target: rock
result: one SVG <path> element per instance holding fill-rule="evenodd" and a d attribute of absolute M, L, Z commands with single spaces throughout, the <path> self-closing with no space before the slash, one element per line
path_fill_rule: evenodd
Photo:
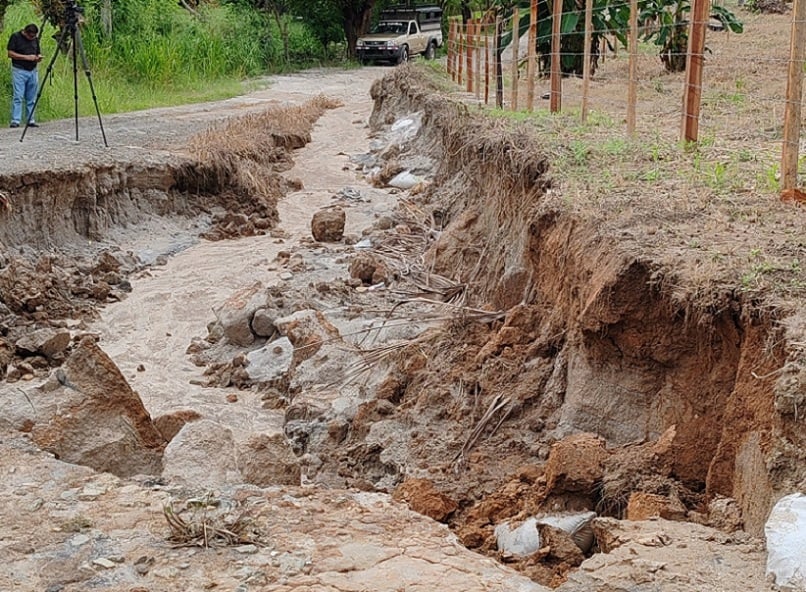
<path fill-rule="evenodd" d="M 369 253 L 359 251 L 350 263 L 349 272 L 351 277 L 359 279 L 365 285 L 377 284 L 388 280 L 389 272 L 386 266 L 381 260 Z"/>
<path fill-rule="evenodd" d="M 686 520 L 686 508 L 675 495 L 675 498 L 644 492 L 633 492 L 630 496 L 627 507 L 626 514 L 626 519 L 634 521 L 647 520 L 654 517 L 658 517 L 670 520 Z"/>
<path fill-rule="evenodd" d="M 236 447 L 231 430 L 215 422 L 208 420 L 201 420 L 185 424 L 166 448 L 163 460 L 164 468 L 162 474 L 164 479 L 201 488 L 215 488 L 223 485 L 242 482 L 238 467 Z"/>
<path fill-rule="evenodd" d="M 246 443 L 240 454 L 241 462 L 240 470 L 246 482 L 262 487 L 267 487 L 277 485 L 300 485 L 301 467 L 289 444 L 283 434 L 279 433 L 273 435 L 261 434 L 251 437 Z"/>
<path fill-rule="evenodd" d="M 256 336 L 268 338 L 272 337 L 277 331 L 273 321 L 277 311 L 266 308 L 260 308 L 255 311 L 251 321 L 251 327 L 252 331 Z"/>
<path fill-rule="evenodd" d="M 591 524 L 595 539 L 599 548 L 602 553 L 609 553 L 623 544 L 624 540 L 620 537 L 621 525 L 620 521 L 614 518 L 605 517 L 601 517 L 593 520 Z"/>
<path fill-rule="evenodd" d="M 93 564 L 105 569 L 112 569 L 116 567 L 116 563 L 106 558 L 97 558 L 92 561 Z"/>
<path fill-rule="evenodd" d="M 429 517 L 440 522 L 447 522 L 448 518 L 458 509 L 458 503 L 446 495 L 437 490 L 432 481 L 425 479 L 409 478 L 394 490 L 393 495 L 394 499 L 406 502 L 412 510 Z"/>
<path fill-rule="evenodd" d="M 604 473 L 604 462 L 609 456 L 604 440 L 597 435 L 585 433 L 570 436 L 552 445 L 545 469 L 548 491 L 553 493 L 558 492 L 580 492 L 589 493 L 595 490 L 596 486 L 601 480 Z"/>
<path fill-rule="evenodd" d="M 708 525 L 726 532 L 734 532 L 743 528 L 744 524 L 740 507 L 735 499 L 718 496 L 709 503 L 708 508 Z"/>
<path fill-rule="evenodd" d="M 322 209 L 315 213 L 311 222 L 311 228 L 314 239 L 321 242 L 337 242 L 341 240 L 343 236 L 345 227 L 346 215 L 343 209 L 339 207 Z"/>
<path fill-rule="evenodd" d="M 285 375 L 291 368 L 294 352 L 294 348 L 287 337 L 282 337 L 261 348 L 247 353 L 246 357 L 247 363 L 245 371 L 250 380 L 257 383 L 264 383 L 273 381 Z"/>
<path fill-rule="evenodd" d="M 541 547 L 548 547 L 548 551 L 547 558 L 566 563 L 571 566 L 578 566 L 584 561 L 585 557 L 583 552 L 574 540 L 571 534 L 562 529 L 546 524 L 538 524 L 537 526 L 539 537 Z"/>
<path fill-rule="evenodd" d="M 251 326 L 251 322 L 256 311 L 266 305 L 266 295 L 260 282 L 256 282 L 250 286 L 238 291 L 227 299 L 223 304 L 214 310 L 217 321 L 220 325 L 224 336 L 231 344 L 242 347 L 247 347 L 253 343 L 255 339 Z"/>
<path fill-rule="evenodd" d="M 282 334 L 287 336 L 294 349 L 294 361 L 298 362 L 311 357 L 319 350 L 323 343 L 340 338 L 338 330 L 333 324 L 326 320 L 321 312 L 311 309 L 306 309 L 275 320 L 275 325 Z"/>
<path fill-rule="evenodd" d="M 137 394 L 132 390 L 119 370 L 112 361 L 91 338 L 84 338 L 60 368 L 56 369 L 48 381 L 38 389 L 33 390 L 34 407 L 39 411 L 32 432 L 33 441 L 43 449 L 55 454 L 63 461 L 88 466 L 98 471 L 106 471 L 122 477 L 138 474 L 159 474 L 161 467 L 161 453 L 166 442 L 155 426 Z"/>
<path fill-rule="evenodd" d="M 41 354 L 51 359 L 62 353 L 69 347 L 71 340 L 70 332 L 66 330 L 60 330 L 49 328 L 43 328 L 26 334 L 15 343 L 16 350 L 21 356 L 30 355 Z"/>
<path fill-rule="evenodd" d="M 179 410 L 174 412 L 160 416 L 153 421 L 155 425 L 162 435 L 166 442 L 170 442 L 182 428 L 186 423 L 200 419 L 201 415 L 197 412 L 193 410 Z"/>

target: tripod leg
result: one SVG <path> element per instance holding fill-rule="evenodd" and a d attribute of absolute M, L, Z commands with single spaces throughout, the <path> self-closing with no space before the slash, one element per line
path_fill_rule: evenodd
<path fill-rule="evenodd" d="M 58 56 L 59 52 L 55 51 L 40 82 L 40 87 L 35 100 L 33 107 L 28 115 L 25 126 L 21 135 L 20 142 L 23 141 L 32 118 L 32 114 L 36 112 L 36 108 L 39 103 L 40 99 L 45 87 L 46 82 L 51 75 L 53 67 Z M 67 31 L 65 28 L 62 32 L 57 44 L 60 45 L 66 35 Z"/>
<path fill-rule="evenodd" d="M 99 124 L 105 147 L 109 147 L 105 133 L 96 95 L 91 73 L 81 37 L 80 31 L 76 30 L 74 42 L 80 54 L 84 71 L 88 81 Z"/>

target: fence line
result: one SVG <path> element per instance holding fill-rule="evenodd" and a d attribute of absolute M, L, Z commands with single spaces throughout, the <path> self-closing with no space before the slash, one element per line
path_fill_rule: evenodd
<path fill-rule="evenodd" d="M 449 18 L 448 53 L 448 71 L 452 78 L 485 104 L 491 103 L 491 83 L 495 85 L 496 105 L 513 110 L 534 111 L 536 79 L 547 76 L 538 65 L 537 45 L 549 39 L 537 35 L 538 1 L 532 0 L 529 12 L 522 13 L 516 8 L 509 18 L 475 19 L 463 24 L 460 17 Z M 764 116 L 782 117 L 784 130 L 780 164 L 781 190 L 791 190 L 797 186 L 803 98 L 803 64 L 806 57 L 806 0 L 793 0 L 789 56 L 778 53 L 766 56 L 731 51 L 731 59 L 751 61 L 761 67 L 773 68 L 777 65 L 788 70 L 785 101 L 778 96 L 753 96 L 753 102 L 773 104 Z M 583 122 L 588 119 L 591 101 L 592 58 L 603 64 L 608 59 L 607 36 L 613 35 L 613 31 L 594 29 L 591 16 L 593 0 L 585 0 L 584 52 L 560 51 L 560 18 L 552 18 L 550 62 L 550 91 L 543 97 L 551 99 L 550 112 L 561 112 L 564 98 L 581 98 L 580 116 Z M 677 107 L 668 113 L 678 113 L 680 118 L 680 139 L 695 146 L 699 141 L 702 101 L 716 102 L 731 99 L 706 94 L 703 79 L 706 69 L 705 40 L 710 18 L 710 0 L 693 0 L 690 21 L 679 25 L 688 27 L 689 44 L 685 53 L 669 53 L 669 57 L 686 56 L 686 68 L 682 95 Z M 626 97 L 624 101 L 610 99 L 608 107 L 622 105 L 628 135 L 634 135 L 636 128 L 639 80 L 639 62 L 647 58 L 638 51 L 638 37 L 642 24 L 638 22 L 636 0 L 628 0 L 631 7 L 627 48 L 629 60 L 626 81 Z M 582 93 L 563 88 L 560 66 L 562 58 L 570 55 L 583 57 Z M 505 57 L 497 44 L 501 29 L 512 34 L 511 57 Z M 520 28 L 528 18 L 526 58 L 521 57 Z M 601 36 L 603 47 L 591 58 L 592 39 L 594 34 Z M 512 79 L 505 90 L 502 72 L 505 65 Z M 525 106 L 520 92 L 524 83 L 526 89 Z M 554 0 L 554 9 L 562 5 L 561 0 Z M 521 74 L 521 67 L 525 62 L 525 81 Z M 618 43 L 612 43 L 616 60 Z M 717 57 L 710 53 L 708 60 L 713 61 Z M 547 63 L 545 54 L 540 63 Z"/>

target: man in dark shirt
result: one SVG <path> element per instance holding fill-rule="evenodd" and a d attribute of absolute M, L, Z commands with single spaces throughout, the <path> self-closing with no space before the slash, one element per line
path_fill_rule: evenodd
<path fill-rule="evenodd" d="M 42 59 L 40 52 L 38 33 L 38 28 L 36 24 L 28 24 L 24 29 L 12 34 L 7 45 L 8 55 L 12 62 L 12 79 L 13 93 L 11 119 L 10 128 L 19 127 L 22 117 L 22 105 L 24 97 L 27 108 L 27 119 L 29 127 L 38 127 L 34 120 L 33 110 L 37 92 L 38 82 L 37 65 Z"/>

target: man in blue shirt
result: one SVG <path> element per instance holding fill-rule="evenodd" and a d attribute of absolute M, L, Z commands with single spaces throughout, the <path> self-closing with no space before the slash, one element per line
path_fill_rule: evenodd
<path fill-rule="evenodd" d="M 10 127 L 14 128 L 19 126 L 22 119 L 22 103 L 24 97 L 27 108 L 27 119 L 29 127 L 38 127 L 34 120 L 33 110 L 37 92 L 38 84 L 37 64 L 43 59 L 40 50 L 37 24 L 27 24 L 24 29 L 11 35 L 7 46 L 8 56 L 12 62 L 12 79 L 13 93 L 11 119 Z"/>

